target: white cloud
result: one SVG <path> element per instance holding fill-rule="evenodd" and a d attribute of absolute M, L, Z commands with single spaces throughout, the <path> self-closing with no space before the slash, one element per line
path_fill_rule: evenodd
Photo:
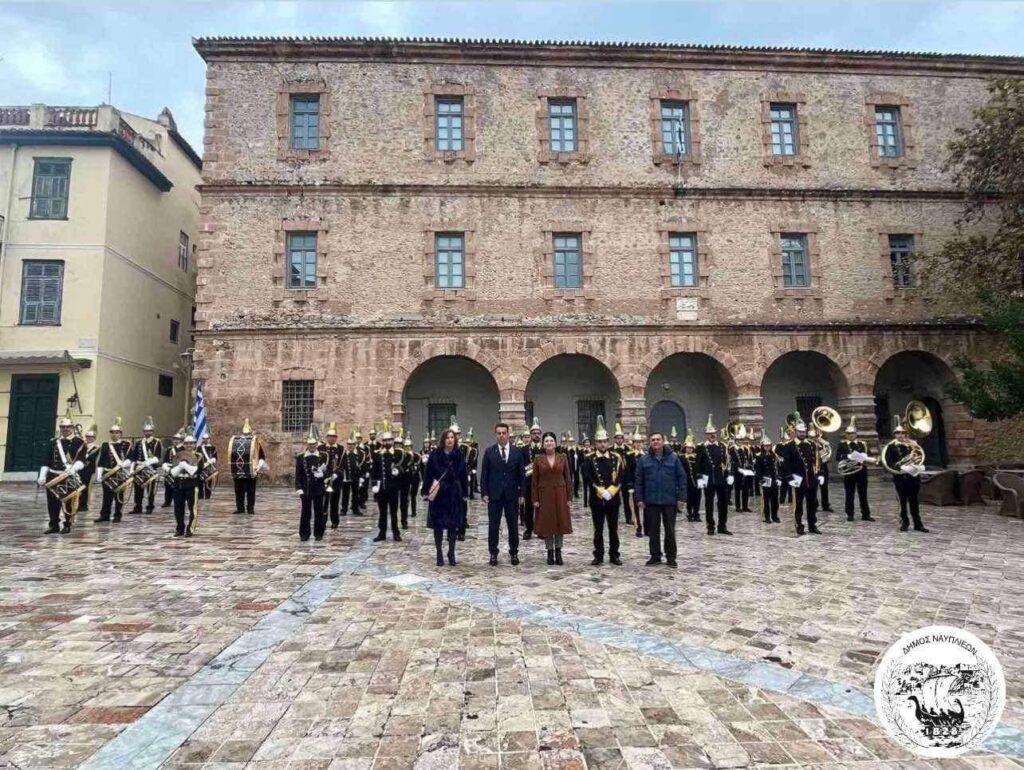
<path fill-rule="evenodd" d="M 417 4 L 394 2 L 361 2 L 354 5 L 351 15 L 360 28 L 359 33 L 369 36 L 384 36 L 396 37 L 408 35 L 410 26 L 414 15 L 411 11 L 415 8 Z M 423 11 L 425 4 L 420 4 Z"/>

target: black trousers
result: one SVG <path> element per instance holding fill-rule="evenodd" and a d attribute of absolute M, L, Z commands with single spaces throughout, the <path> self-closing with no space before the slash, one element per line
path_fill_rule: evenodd
<path fill-rule="evenodd" d="M 518 555 L 519 545 L 519 533 L 518 528 L 519 508 L 518 499 L 508 499 L 496 500 L 492 498 L 488 503 L 488 547 L 490 555 L 494 556 L 498 555 L 501 521 L 504 517 L 506 524 L 509 552 L 512 557 Z"/>
<path fill-rule="evenodd" d="M 741 511 L 747 508 L 746 500 L 744 497 L 744 486 L 743 481 L 745 477 L 741 474 L 737 472 L 734 477 L 733 491 L 734 497 L 734 504 L 737 511 Z"/>
<path fill-rule="evenodd" d="M 410 483 L 409 479 L 403 477 L 398 480 L 399 507 L 401 515 L 401 524 L 403 529 L 408 527 L 410 496 Z"/>
<path fill-rule="evenodd" d="M 174 510 L 176 525 L 176 533 L 182 535 L 193 535 L 198 517 L 197 505 L 198 497 L 198 481 L 194 480 L 178 481 L 173 487 Z M 188 514 L 186 522 L 186 509 Z"/>
<path fill-rule="evenodd" d="M 340 482 L 341 496 L 341 501 L 340 506 L 343 513 L 350 511 L 355 515 L 361 510 L 361 492 L 359 480 Z M 333 508 L 332 510 L 332 523 L 334 520 Z"/>
<path fill-rule="evenodd" d="M 755 482 L 755 477 L 751 476 L 746 478 L 746 482 L 748 487 L 749 494 L 752 496 L 759 497 L 762 495 L 760 484 Z"/>
<path fill-rule="evenodd" d="M 470 501 L 471 500 L 475 499 L 475 495 L 478 491 L 478 483 L 477 474 L 475 470 L 470 470 L 469 497 Z"/>
<path fill-rule="evenodd" d="M 394 489 L 382 490 L 376 494 L 376 500 L 379 512 L 378 523 L 379 534 L 386 536 L 388 523 L 390 519 L 391 529 L 393 536 L 399 536 L 398 512 L 399 496 L 399 489 Z"/>
<path fill-rule="evenodd" d="M 780 504 L 786 504 L 791 502 L 793 498 L 793 489 L 788 483 L 784 483 L 780 489 L 779 498 L 780 500 Z"/>
<path fill-rule="evenodd" d="M 60 500 L 51 492 L 47 489 L 46 496 L 47 508 L 50 528 L 55 529 L 59 528 L 61 516 L 63 513 L 64 526 L 69 527 L 72 525 L 73 518 L 64 508 Z M 81 495 L 79 499 L 81 503 Z"/>
<path fill-rule="evenodd" d="M 254 513 L 254 508 L 256 488 L 256 478 L 234 478 L 234 487 L 236 503 L 236 512 L 240 512 Z"/>
<path fill-rule="evenodd" d="M 315 496 L 302 494 L 301 499 L 301 504 L 299 528 L 299 536 L 302 541 L 307 541 L 311 533 L 311 518 L 312 520 L 312 534 L 318 540 L 323 538 L 326 527 L 325 500 L 323 496 Z"/>
<path fill-rule="evenodd" d="M 111 511 L 113 508 L 113 520 L 118 521 L 122 518 L 123 504 L 115 497 L 114 493 L 105 486 L 102 486 L 102 505 L 99 518 L 103 520 L 109 520 L 111 517 Z"/>
<path fill-rule="evenodd" d="M 534 510 L 529 481 L 528 480 L 524 499 L 524 503 L 521 516 L 524 529 L 526 533 L 532 533 L 534 526 Z"/>
<path fill-rule="evenodd" d="M 335 478 L 332 483 L 333 492 L 327 493 L 324 499 L 324 504 L 325 516 L 329 514 L 330 519 L 332 526 L 337 526 L 340 522 L 340 516 L 344 515 L 343 509 L 339 510 L 342 494 L 342 482 Z"/>
<path fill-rule="evenodd" d="M 605 555 L 604 530 L 606 525 L 608 530 L 608 555 L 611 560 L 619 559 L 620 547 L 618 531 L 619 505 L 617 500 L 607 501 L 599 499 L 591 500 L 591 512 L 594 529 L 593 542 L 593 551 L 595 558 L 603 559 Z M 666 527 L 666 537 L 669 531 Z M 674 528 L 673 530 L 673 544 L 674 542 Z"/>
<path fill-rule="evenodd" d="M 677 553 L 677 547 L 675 534 L 676 512 L 676 505 L 657 505 L 647 504 L 644 511 L 645 525 L 648 534 L 649 544 L 649 550 L 651 558 L 660 560 L 663 554 L 668 561 L 675 561 Z M 664 543 L 662 543 L 662 529 L 664 529 Z"/>
<path fill-rule="evenodd" d="M 843 477 L 845 497 L 845 510 L 847 517 L 852 519 L 854 515 L 854 492 L 856 494 L 862 519 L 870 516 L 870 511 L 867 494 L 867 470 L 864 469 L 856 473 L 847 475 Z"/>
<path fill-rule="evenodd" d="M 581 481 L 581 474 L 578 469 L 573 475 L 573 480 L 574 498 L 578 499 L 580 495 Z"/>
<path fill-rule="evenodd" d="M 715 507 L 717 502 L 718 522 L 718 531 L 727 530 L 729 494 L 730 490 L 728 484 L 710 485 L 705 488 L 705 513 L 708 532 L 713 532 L 716 526 L 715 517 Z"/>
<path fill-rule="evenodd" d="M 170 481 L 165 479 L 163 483 L 164 487 L 164 498 L 162 507 L 168 507 L 173 505 L 173 486 Z"/>
<path fill-rule="evenodd" d="M 79 498 L 79 505 L 78 512 L 89 511 L 89 496 L 92 474 L 83 474 L 79 474 L 82 479 L 84 484 L 84 488 Z"/>
<path fill-rule="evenodd" d="M 412 518 L 417 517 L 417 501 L 420 484 L 420 478 L 414 477 L 409 480 L 408 492 L 409 500 L 409 513 Z"/>
<path fill-rule="evenodd" d="M 623 485 L 620 491 L 620 495 L 622 500 L 622 507 L 625 519 L 627 523 L 633 523 L 634 515 L 634 502 L 632 498 L 632 489 Z"/>
<path fill-rule="evenodd" d="M 901 525 L 909 526 L 908 512 L 913 521 L 913 525 L 916 530 L 923 526 L 919 511 L 919 496 L 921 484 L 921 480 L 917 477 L 906 475 L 895 475 L 893 479 L 899 500 Z"/>
<path fill-rule="evenodd" d="M 823 465 L 822 468 L 822 475 L 824 479 L 824 483 L 819 485 L 819 489 L 821 509 L 826 510 L 831 510 L 829 494 L 829 473 L 827 467 Z"/>
<path fill-rule="evenodd" d="M 701 517 L 701 502 L 703 490 L 695 485 L 687 484 L 687 519 L 690 521 L 700 521 Z"/>
<path fill-rule="evenodd" d="M 794 512 L 795 523 L 797 532 L 802 533 L 805 531 L 803 521 L 804 513 L 806 508 L 807 529 L 815 529 L 817 525 L 817 489 L 809 488 L 806 485 L 802 484 L 795 489 L 795 498 L 796 502 Z"/>
<path fill-rule="evenodd" d="M 134 488 L 134 507 L 133 511 L 141 511 L 144 498 L 145 496 L 147 504 L 145 510 L 150 513 L 154 510 L 155 504 L 155 496 L 156 480 L 149 484 L 145 490 L 137 484 Z"/>
<path fill-rule="evenodd" d="M 778 513 L 779 507 L 779 487 L 773 482 L 771 486 L 767 487 L 760 487 L 761 491 L 761 508 L 764 522 L 779 521 Z"/>

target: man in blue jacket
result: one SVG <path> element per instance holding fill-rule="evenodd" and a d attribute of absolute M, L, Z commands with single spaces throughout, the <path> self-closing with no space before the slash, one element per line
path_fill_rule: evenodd
<path fill-rule="evenodd" d="M 675 524 L 679 505 L 687 500 L 686 472 L 678 456 L 665 444 L 663 434 L 653 431 L 649 437 L 649 450 L 637 458 L 635 470 L 635 500 L 639 514 L 644 517 L 645 528 L 648 533 L 650 557 L 646 565 L 651 566 L 662 562 L 661 530 L 664 526 L 664 554 L 667 565 L 673 568 L 677 567 L 677 550 L 675 534 Z"/>
<path fill-rule="evenodd" d="M 498 423 L 495 427 L 497 443 L 488 448 L 483 454 L 480 488 L 483 501 L 488 504 L 488 543 L 491 567 L 498 564 L 498 544 L 501 521 L 505 517 L 508 533 L 510 560 L 512 565 L 519 565 L 518 550 L 519 544 L 518 511 L 523 502 L 525 486 L 525 456 L 522 450 L 512 445 L 510 441 L 509 426 L 505 423 Z"/>

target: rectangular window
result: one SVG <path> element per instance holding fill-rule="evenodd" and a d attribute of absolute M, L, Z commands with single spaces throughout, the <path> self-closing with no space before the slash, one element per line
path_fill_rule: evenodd
<path fill-rule="evenodd" d="M 62 287 L 64 263 L 60 261 L 47 261 L 25 260 L 23 264 L 23 273 L 21 293 L 20 323 L 24 325 L 59 325 L 61 321 Z"/>
<path fill-rule="evenodd" d="M 577 120 L 576 116 L 577 104 L 575 98 L 566 100 L 549 100 L 548 106 L 549 116 L 549 139 L 551 152 L 575 152 L 577 148 Z"/>
<path fill-rule="evenodd" d="M 66 219 L 68 214 L 69 183 L 71 164 L 71 159 L 47 158 L 35 158 L 30 213 L 30 219 Z"/>
<path fill-rule="evenodd" d="M 320 149 L 320 95 L 297 95 L 291 97 L 291 108 L 290 112 L 291 126 L 290 146 L 294 149 L 316 150 Z"/>
<path fill-rule="evenodd" d="M 669 236 L 670 281 L 672 287 L 696 287 L 698 275 L 696 245 L 696 236 L 691 233 L 674 233 Z"/>
<path fill-rule="evenodd" d="M 535 415 L 535 406 L 533 401 L 524 401 L 525 422 L 527 426 L 531 426 Z"/>
<path fill-rule="evenodd" d="M 783 281 L 784 288 L 808 288 L 810 284 L 806 234 L 782 233 L 781 238 Z"/>
<path fill-rule="evenodd" d="M 463 139 L 464 101 L 462 97 L 437 96 L 435 100 L 435 121 L 436 149 L 440 151 L 460 151 L 464 149 Z"/>
<path fill-rule="evenodd" d="M 557 234 L 553 234 L 554 259 L 554 287 L 562 289 L 573 289 L 582 288 L 581 249 L 582 236 L 578 234 Z"/>
<path fill-rule="evenodd" d="M 876 106 L 875 111 L 875 126 L 879 156 L 883 158 L 897 158 L 903 156 L 903 146 L 900 108 L 896 106 Z"/>
<path fill-rule="evenodd" d="M 179 342 L 180 323 L 176 320 L 171 319 L 170 322 L 170 332 L 169 334 L 170 342 L 176 344 Z"/>
<path fill-rule="evenodd" d="M 802 394 L 795 397 L 795 402 L 796 410 L 800 415 L 805 424 L 809 427 L 811 426 L 811 416 L 813 412 L 817 407 L 821 406 L 823 402 L 820 394 Z"/>
<path fill-rule="evenodd" d="M 891 435 L 892 421 L 892 417 L 890 405 L 890 400 L 888 395 L 875 395 L 875 423 L 876 433 L 880 439 L 888 439 Z"/>
<path fill-rule="evenodd" d="M 316 272 L 317 268 L 317 234 L 313 232 L 293 232 L 287 234 L 287 251 L 288 259 L 287 288 L 298 290 L 311 290 L 316 288 L 317 284 Z"/>
<path fill-rule="evenodd" d="M 464 237 L 462 233 L 450 232 L 452 233 L 437 233 L 435 239 L 435 285 L 437 289 L 462 289 L 465 285 L 464 252 Z"/>
<path fill-rule="evenodd" d="M 282 385 L 282 411 L 281 420 L 282 430 L 291 432 L 306 431 L 313 421 L 314 403 L 314 380 L 283 380 Z"/>
<path fill-rule="evenodd" d="M 894 287 L 898 289 L 913 288 L 916 284 L 913 267 L 914 241 L 914 236 L 910 234 L 890 234 L 888 237 L 890 258 Z"/>
<path fill-rule="evenodd" d="M 795 104 L 771 103 L 770 108 L 772 151 L 775 156 L 791 156 L 798 154 L 797 123 L 797 108 Z"/>
<path fill-rule="evenodd" d="M 577 435 L 585 435 L 593 440 L 596 426 L 596 420 L 598 416 L 605 416 L 605 402 L 602 400 L 577 400 L 576 404 L 577 410 Z M 608 424 L 607 418 L 604 423 Z"/>
<path fill-rule="evenodd" d="M 663 153 L 676 156 L 682 156 L 689 153 L 689 106 L 687 102 L 662 100 L 660 104 L 661 114 L 661 126 L 662 148 Z"/>
<path fill-rule="evenodd" d="M 182 231 L 179 233 L 178 256 L 178 267 L 183 271 L 188 271 L 190 263 L 190 239 L 187 233 Z"/>
<path fill-rule="evenodd" d="M 457 405 L 454 403 L 430 403 L 428 406 L 428 435 L 432 433 L 439 441 L 443 431 L 449 428 L 453 417 L 457 415 Z"/>
<path fill-rule="evenodd" d="M 173 377 L 161 374 L 162 375 L 158 375 L 158 395 L 165 397 L 173 397 Z"/>

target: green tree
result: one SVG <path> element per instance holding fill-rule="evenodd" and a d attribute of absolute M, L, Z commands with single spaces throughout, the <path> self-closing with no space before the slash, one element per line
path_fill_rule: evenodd
<path fill-rule="evenodd" d="M 958 130 L 955 140 L 950 143 L 946 169 L 964 195 L 964 209 L 953 236 L 937 253 L 924 257 L 922 290 L 936 309 L 978 315 L 986 327 L 1004 342 L 1003 356 L 985 366 L 965 357 L 956 363 L 958 378 L 947 386 L 947 396 L 965 405 L 974 417 L 995 421 L 1024 413 L 1024 78 L 998 78 L 989 83 L 989 101 L 974 112 L 973 125 Z"/>

